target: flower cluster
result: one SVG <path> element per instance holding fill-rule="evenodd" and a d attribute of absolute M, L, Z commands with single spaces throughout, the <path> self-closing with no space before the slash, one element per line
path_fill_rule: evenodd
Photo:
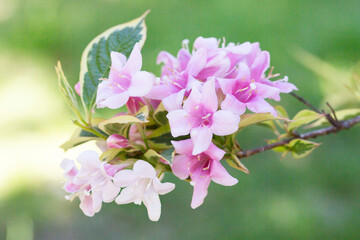
<path fill-rule="evenodd" d="M 91 151 L 80 154 L 78 161 L 82 167 L 78 170 L 73 161 L 65 159 L 62 164 L 66 178 L 65 190 L 70 193 L 69 198 L 79 197 L 81 202 L 80 207 L 86 215 L 91 216 L 100 210 L 102 202 L 111 202 L 115 200 L 116 204 L 143 203 L 147 207 L 149 218 L 154 221 L 159 220 L 161 208 L 158 194 L 166 194 L 174 189 L 174 184 L 159 182 L 164 172 L 171 172 L 180 179 L 189 181 L 194 188 L 191 207 L 196 208 L 202 204 L 207 194 L 207 190 L 211 181 L 226 186 L 231 186 L 239 182 L 229 174 L 220 162 L 224 158 L 229 158 L 232 152 L 231 141 L 238 130 L 241 117 L 247 110 L 254 113 L 270 113 L 275 117 L 278 113 L 266 100 L 271 99 L 280 101 L 280 93 L 289 93 L 297 88 L 289 82 L 287 77 L 274 81 L 270 79 L 279 76 L 272 73 L 272 69 L 265 75 L 270 67 L 270 56 L 268 52 L 260 50 L 259 43 L 222 44 L 215 38 L 198 37 L 195 41 L 191 52 L 186 39 L 176 57 L 165 51 L 159 53 L 157 63 L 162 65 L 161 76 L 157 77 L 153 74 L 142 70 L 142 58 L 139 44 L 135 44 L 129 57 L 117 52 L 111 52 L 111 67 L 108 77 L 101 80 L 97 90 L 96 101 L 97 108 L 119 109 L 126 105 L 128 112 L 118 114 L 113 118 L 97 125 L 105 137 L 97 142 L 104 144 L 102 157 Z M 163 113 L 165 120 L 160 118 L 158 113 Z M 170 140 L 164 139 L 166 134 L 171 136 Z M 79 85 L 75 88 L 80 95 Z"/>

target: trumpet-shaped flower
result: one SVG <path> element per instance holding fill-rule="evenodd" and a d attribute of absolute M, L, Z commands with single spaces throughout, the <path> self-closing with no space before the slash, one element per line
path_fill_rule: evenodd
<path fill-rule="evenodd" d="M 191 140 L 178 141 L 171 141 L 174 147 L 177 154 L 180 154 L 175 156 L 172 165 L 172 170 L 175 175 L 181 179 L 191 178 L 192 182 L 191 183 L 194 187 L 193 195 L 191 205 L 192 208 L 197 208 L 202 204 L 207 194 L 207 190 L 211 180 L 219 184 L 226 186 L 231 186 L 236 184 L 238 180 L 229 175 L 229 174 L 219 161 L 223 158 L 225 152 L 217 147 L 212 142 L 206 151 L 202 152 L 201 154 L 193 155 L 193 150 L 194 146 Z"/>
<path fill-rule="evenodd" d="M 121 165 L 111 165 L 100 161 L 97 153 L 89 150 L 80 154 L 77 160 L 81 165 L 80 171 L 76 166 L 74 160 L 65 159 L 62 161 L 61 166 L 65 172 L 66 182 L 64 188 L 70 194 L 67 199 L 71 200 L 78 196 L 80 200 L 80 207 L 86 216 L 91 216 L 100 211 L 103 202 L 109 202 L 113 201 L 120 191 L 120 187 L 119 187 L 113 183 L 113 175 L 125 166 Z"/>
<path fill-rule="evenodd" d="M 237 131 L 240 117 L 226 110 L 218 110 L 218 100 L 215 89 L 215 82 L 213 78 L 204 84 L 201 93 L 196 86 L 193 88 L 189 97 L 183 104 L 183 109 L 174 110 L 169 112 L 167 115 L 173 137 L 190 134 L 194 144 L 193 154 L 196 155 L 206 150 L 210 145 L 213 134 L 221 136 L 229 135 Z"/>
<path fill-rule="evenodd" d="M 155 77 L 154 75 L 145 71 L 140 71 L 142 66 L 142 58 L 138 42 L 134 47 L 127 61 L 125 56 L 123 54 L 116 52 L 111 52 L 111 58 L 112 64 L 108 79 L 105 79 L 99 84 L 97 94 L 96 103 L 99 108 L 107 107 L 112 109 L 116 109 L 121 107 L 127 103 L 130 97 L 142 97 L 148 94 L 152 88 Z"/>
<path fill-rule="evenodd" d="M 139 160 L 134 163 L 133 170 L 123 170 L 116 173 L 114 177 L 116 185 L 120 187 L 124 187 L 119 196 L 115 200 L 117 204 L 127 204 L 133 202 L 139 205 L 143 202 L 147 209 L 149 218 L 153 221 L 157 221 L 160 217 L 161 213 L 161 204 L 160 199 L 158 195 L 162 195 L 168 193 L 174 189 L 175 185 L 172 183 L 161 183 L 158 177 L 154 168 L 148 163 L 142 160 Z"/>

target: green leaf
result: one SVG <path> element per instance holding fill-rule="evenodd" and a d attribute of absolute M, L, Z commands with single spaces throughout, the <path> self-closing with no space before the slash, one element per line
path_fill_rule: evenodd
<path fill-rule="evenodd" d="M 60 61 L 58 61 L 58 63 L 56 67 L 55 68 L 58 78 L 58 83 L 59 89 L 61 93 L 65 99 L 66 102 L 70 108 L 79 118 L 81 117 L 79 111 L 77 100 L 76 96 L 73 89 L 68 82 L 66 77 L 64 74 Z"/>
<path fill-rule="evenodd" d="M 302 110 L 295 115 L 288 127 L 288 131 L 291 132 L 297 128 L 310 123 L 314 121 L 323 117 L 325 116 L 322 114 L 320 114 L 311 110 Z"/>
<path fill-rule="evenodd" d="M 130 115 L 122 115 L 114 117 L 104 121 L 99 124 L 99 128 L 103 131 L 109 134 L 112 134 L 117 133 L 126 137 L 129 129 L 129 124 L 136 123 L 144 123 L 146 122 L 141 119 L 144 119 L 144 114 L 143 116 L 140 112 L 139 115 L 140 118 Z"/>
<path fill-rule="evenodd" d="M 85 131 L 81 129 L 77 129 L 70 139 L 61 145 L 60 148 L 61 148 L 65 151 L 67 151 L 67 150 L 82 144 L 92 140 L 100 140 L 100 138 L 93 134 L 89 132 Z"/>
<path fill-rule="evenodd" d="M 147 107 L 146 105 L 142 107 L 135 115 L 135 117 L 142 121 L 142 122 L 146 122 L 148 121 L 149 111 L 148 105 Z"/>
<path fill-rule="evenodd" d="M 155 165 L 160 162 L 161 163 L 169 164 L 170 165 L 175 154 L 174 148 L 172 148 L 165 151 L 161 154 L 158 153 L 152 149 L 148 150 L 144 155 L 146 159 L 155 164 Z"/>
<path fill-rule="evenodd" d="M 227 158 L 225 159 L 226 161 L 229 165 L 230 166 L 247 174 L 249 174 L 249 171 L 237 157 L 237 156 L 233 154 L 232 153 L 231 158 Z"/>
<path fill-rule="evenodd" d="M 81 96 L 82 100 L 88 116 L 90 115 L 95 103 L 97 88 L 101 78 L 106 78 L 108 75 L 111 63 L 110 53 L 113 51 L 119 52 L 128 57 L 134 47 L 135 43 L 139 42 L 141 46 L 144 44 L 146 37 L 146 31 L 145 18 L 149 11 L 147 11 L 140 17 L 131 21 L 111 28 L 101 34 L 91 41 L 85 49 L 82 55 L 81 62 L 80 76 Z"/>
<path fill-rule="evenodd" d="M 124 149 L 114 148 L 111 149 L 104 152 L 100 155 L 100 160 L 105 161 L 103 162 L 108 162 L 112 160 L 117 157 L 117 156 L 120 152 L 124 151 Z"/>
<path fill-rule="evenodd" d="M 170 126 L 167 124 L 168 125 L 164 125 L 158 128 L 152 133 L 148 136 L 148 142 L 152 148 L 161 149 L 167 149 L 171 147 L 172 146 L 171 141 L 172 140 L 174 140 L 174 138 L 171 134 L 170 130 Z"/>
<path fill-rule="evenodd" d="M 239 124 L 239 128 L 242 128 L 255 124 L 265 121 L 272 120 L 284 120 L 288 121 L 288 119 L 283 117 L 274 117 L 272 114 L 268 113 L 252 113 L 250 114 L 243 114 L 241 117 L 240 123 Z"/>
<path fill-rule="evenodd" d="M 302 158 L 306 156 L 311 153 L 314 149 L 320 145 L 319 143 L 312 142 L 307 140 L 299 139 L 295 139 L 285 145 L 272 149 L 277 152 L 283 152 L 285 155 L 287 152 L 291 152 L 293 157 L 296 158 Z"/>
<path fill-rule="evenodd" d="M 154 120 L 158 123 L 158 124 L 163 125 L 167 124 L 168 120 L 166 116 L 168 112 L 167 112 L 162 103 L 160 103 L 158 107 L 156 109 L 153 115 Z"/>

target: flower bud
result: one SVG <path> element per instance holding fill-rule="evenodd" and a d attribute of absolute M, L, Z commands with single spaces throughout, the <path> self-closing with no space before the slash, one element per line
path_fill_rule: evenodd
<path fill-rule="evenodd" d="M 109 148 L 123 148 L 128 147 L 130 141 L 123 136 L 118 134 L 114 134 L 110 136 L 109 136 L 107 140 L 107 144 Z"/>

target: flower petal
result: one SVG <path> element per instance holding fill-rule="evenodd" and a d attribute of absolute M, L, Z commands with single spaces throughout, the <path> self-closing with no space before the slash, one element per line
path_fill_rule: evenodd
<path fill-rule="evenodd" d="M 140 50 L 140 44 L 138 43 L 136 43 L 130 55 L 128 60 L 125 64 L 122 70 L 125 74 L 125 75 L 129 75 L 132 76 L 137 72 L 141 70 L 142 64 L 142 56 Z"/>
<path fill-rule="evenodd" d="M 176 153 L 181 154 L 187 155 L 191 155 L 192 153 L 193 147 L 193 143 L 191 139 L 186 139 L 188 140 L 176 141 L 171 141 L 171 142 L 175 149 Z"/>
<path fill-rule="evenodd" d="M 223 157 L 225 155 L 225 151 L 224 151 L 216 146 L 215 144 L 211 143 L 209 147 L 205 152 L 205 154 L 206 154 L 212 158 L 213 160 L 220 161 Z"/>
<path fill-rule="evenodd" d="M 165 108 L 168 112 L 175 110 L 177 110 L 181 109 L 184 97 L 185 91 L 185 89 L 182 90 L 167 97 L 162 100 L 162 102 Z"/>
<path fill-rule="evenodd" d="M 186 101 L 185 101 L 183 105 L 183 109 L 188 112 L 192 112 L 191 111 L 196 108 L 195 107 L 199 105 L 201 101 L 201 93 L 199 91 L 197 85 L 193 86 L 190 94 Z"/>
<path fill-rule="evenodd" d="M 174 174 L 174 175 L 183 180 L 187 178 L 188 177 L 190 173 L 189 166 L 189 158 L 185 155 L 176 155 L 173 160 L 172 167 L 172 171 Z"/>
<path fill-rule="evenodd" d="M 229 111 L 236 115 L 242 115 L 246 110 L 246 104 L 245 104 L 241 102 L 231 94 L 226 94 L 225 100 L 221 103 L 221 109 Z"/>
<path fill-rule="evenodd" d="M 202 89 L 201 96 L 201 102 L 207 109 L 208 110 L 214 112 L 218 109 L 218 99 L 216 93 L 215 84 L 215 80 L 216 79 L 212 78 L 205 83 Z"/>
<path fill-rule="evenodd" d="M 158 178 L 153 178 L 153 189 L 155 193 L 162 195 L 166 194 L 170 192 L 175 188 L 175 184 L 169 182 L 163 183 L 162 184 Z"/>
<path fill-rule="evenodd" d="M 230 186 L 235 185 L 238 181 L 237 179 L 231 176 L 221 164 L 219 161 L 212 161 L 211 170 L 210 177 L 211 175 L 211 180 L 219 184 L 226 186 Z"/>
<path fill-rule="evenodd" d="M 119 193 L 120 191 L 120 187 L 116 186 L 112 181 L 106 181 L 108 182 L 104 185 L 102 194 L 104 195 L 102 197 L 104 202 L 112 202 Z"/>
<path fill-rule="evenodd" d="M 114 175 L 114 183 L 119 187 L 124 187 L 135 184 L 136 178 L 136 177 L 133 171 L 132 170 L 124 169 L 126 170 L 121 170 Z"/>
<path fill-rule="evenodd" d="M 112 68 L 117 70 L 120 71 L 123 67 L 126 62 L 126 56 L 123 54 L 119 52 L 112 51 L 111 54 L 111 66 Z"/>
<path fill-rule="evenodd" d="M 191 139 L 193 142 L 194 148 L 192 154 L 195 155 L 199 154 L 202 152 L 203 152 L 208 149 L 209 145 L 211 144 L 212 138 L 212 131 L 207 127 L 200 127 L 192 129 L 190 135 L 191 135 Z"/>
<path fill-rule="evenodd" d="M 147 162 L 142 160 L 137 160 L 139 161 L 136 161 L 133 167 L 133 170 L 137 177 L 146 178 L 152 178 L 156 177 L 156 172 L 154 168 L 151 164 Z"/>
<path fill-rule="evenodd" d="M 213 114 L 213 123 L 211 127 L 211 131 L 215 134 L 221 136 L 229 135 L 237 131 L 238 129 L 238 125 L 240 121 L 240 117 L 236 115 L 235 115 L 229 111 L 221 110 L 219 110 Z"/>
<path fill-rule="evenodd" d="M 192 198 L 191 207 L 194 209 L 198 207 L 203 204 L 205 197 L 207 196 L 208 190 L 207 190 L 209 186 L 211 179 L 210 181 L 210 177 L 206 176 L 200 177 L 202 176 L 193 176 L 195 177 L 191 179 L 193 180 L 195 185 L 194 186 L 193 194 Z"/>
<path fill-rule="evenodd" d="M 100 108 L 107 107 L 111 109 L 117 109 L 125 105 L 129 99 L 129 96 L 127 92 L 122 92 L 113 95 L 103 100 L 97 102 L 97 107 Z"/>
<path fill-rule="evenodd" d="M 136 72 L 132 77 L 130 87 L 129 85 L 128 92 L 129 96 L 136 97 L 140 97 L 144 96 L 150 92 L 153 85 L 155 79 L 154 75 L 148 72 L 144 71 L 139 71 L 141 72 Z"/>
<path fill-rule="evenodd" d="M 172 137 L 176 137 L 189 134 L 190 129 L 191 127 L 186 116 L 187 116 L 187 112 L 183 110 L 175 110 L 170 112 L 166 115 L 169 121 Z"/>
<path fill-rule="evenodd" d="M 155 192 L 151 192 L 149 193 L 144 195 L 143 201 L 145 206 L 146 206 L 149 218 L 152 221 L 158 221 L 160 217 L 161 213 L 161 203 L 158 194 L 154 193 Z"/>
<path fill-rule="evenodd" d="M 139 197 L 134 186 L 131 186 L 127 187 L 122 190 L 121 191 L 119 196 L 117 198 L 116 196 L 115 202 L 120 205 L 121 204 L 127 204 L 138 200 Z"/>
<path fill-rule="evenodd" d="M 266 113 L 270 112 L 275 118 L 277 115 L 277 113 L 275 109 L 268 103 L 263 99 L 262 98 L 257 96 L 249 102 L 246 103 L 247 108 L 251 111 L 257 113 Z"/>
<path fill-rule="evenodd" d="M 95 213 L 93 209 L 93 203 L 92 198 L 91 196 L 87 196 L 83 195 L 84 196 L 80 197 L 80 208 L 86 216 L 90 217 L 94 216 Z"/>
<path fill-rule="evenodd" d="M 206 64 L 207 60 L 207 53 L 206 49 L 202 48 L 201 48 L 194 53 L 189 61 L 187 68 L 188 72 L 191 76 L 195 76 L 199 74 L 199 72 L 203 69 Z"/>
<path fill-rule="evenodd" d="M 224 94 L 232 94 L 233 90 L 233 87 L 234 89 L 236 83 L 236 79 L 217 78 L 216 78 L 219 84 L 221 89 Z"/>

